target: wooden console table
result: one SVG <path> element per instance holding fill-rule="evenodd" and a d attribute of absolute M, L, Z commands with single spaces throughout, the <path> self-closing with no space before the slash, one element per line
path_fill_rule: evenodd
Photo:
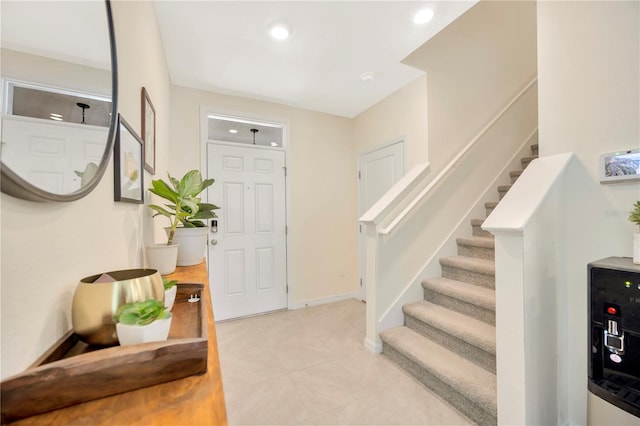
<path fill-rule="evenodd" d="M 193 376 L 95 400 L 67 407 L 16 421 L 11 425 L 135 425 L 174 426 L 227 425 L 227 420 L 214 321 L 206 265 L 204 260 L 201 264 L 187 267 L 178 267 L 175 272 L 167 277 L 182 282 L 205 283 L 204 295 L 206 299 L 208 327 L 208 372 L 201 376 Z"/>

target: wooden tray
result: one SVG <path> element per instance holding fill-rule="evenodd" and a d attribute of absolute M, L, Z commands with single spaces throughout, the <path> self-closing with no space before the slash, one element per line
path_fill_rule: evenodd
<path fill-rule="evenodd" d="M 204 285 L 197 283 L 179 283 L 172 313 L 173 317 L 168 340 L 128 346 L 116 346 L 107 348 L 93 347 L 82 342 L 70 331 L 24 372 L 7 379 L 0 384 L 1 410 L 1 422 L 4 423 L 67 406 L 111 395 L 170 381 L 193 375 L 205 374 L 207 370 L 208 343 L 206 309 L 202 292 Z M 191 295 L 197 295 L 200 300 L 196 302 L 188 302 Z"/>

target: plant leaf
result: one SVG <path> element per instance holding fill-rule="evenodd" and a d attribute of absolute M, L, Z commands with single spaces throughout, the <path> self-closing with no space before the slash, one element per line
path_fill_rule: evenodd
<path fill-rule="evenodd" d="M 160 180 L 152 180 L 152 188 L 149 188 L 150 192 L 151 192 L 165 199 L 174 202 L 172 203 L 177 203 L 179 194 L 175 191 L 170 188 L 164 181 Z"/>
<path fill-rule="evenodd" d="M 195 197 L 197 195 L 202 191 L 202 182 L 200 172 L 197 170 L 191 170 L 183 177 L 180 183 L 180 194 L 182 197 L 189 198 Z"/>

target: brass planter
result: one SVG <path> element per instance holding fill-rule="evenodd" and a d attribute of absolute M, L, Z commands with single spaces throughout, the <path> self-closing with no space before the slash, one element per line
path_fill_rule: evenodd
<path fill-rule="evenodd" d="M 78 284 L 75 291 L 72 304 L 72 321 L 74 333 L 82 340 L 90 345 L 110 346 L 118 344 L 114 316 L 119 306 L 126 303 L 133 303 L 153 299 L 164 301 L 164 289 L 161 276 L 156 269 L 133 269 L 116 271 L 104 273 L 115 279 L 113 281 L 96 283 L 95 281 L 104 274 L 99 274 L 83 278 Z"/>

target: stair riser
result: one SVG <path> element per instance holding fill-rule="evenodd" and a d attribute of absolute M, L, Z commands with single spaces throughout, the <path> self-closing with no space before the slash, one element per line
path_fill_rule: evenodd
<path fill-rule="evenodd" d="M 477 258 L 491 260 L 495 260 L 495 250 L 492 248 L 478 247 L 474 246 L 462 245 L 458 245 L 458 254 L 462 256 L 474 257 Z"/>
<path fill-rule="evenodd" d="M 457 354 L 462 356 L 477 365 L 495 374 L 496 372 L 496 359 L 494 354 L 489 353 L 482 349 L 468 342 L 449 334 L 445 331 L 424 322 L 405 313 L 405 325 L 409 328 L 424 336 Z"/>
<path fill-rule="evenodd" d="M 489 207 L 491 208 L 485 207 L 486 213 L 487 218 L 493 211 L 494 209 L 494 207 Z"/>
<path fill-rule="evenodd" d="M 444 265 L 442 267 L 442 277 L 455 280 L 478 285 L 488 288 L 495 289 L 495 277 L 477 272 Z"/>
<path fill-rule="evenodd" d="M 493 238 L 493 234 L 489 232 L 484 230 L 479 226 L 472 225 L 472 234 L 473 236 L 484 237 L 489 237 Z"/>
<path fill-rule="evenodd" d="M 424 289 L 424 300 L 444 307 L 453 311 L 461 313 L 477 319 L 495 327 L 495 312 L 486 308 L 445 295 L 428 289 Z"/>
<path fill-rule="evenodd" d="M 463 414 L 476 422 L 480 425 L 496 425 L 497 421 L 496 417 L 488 413 L 479 406 L 457 391 L 439 379 L 397 350 L 390 345 L 385 343 L 383 346 L 383 354 L 402 368 L 423 384 L 428 388 L 435 392 Z"/>
<path fill-rule="evenodd" d="M 506 191 L 498 191 L 499 199 L 500 200 L 502 200 L 504 196 L 505 196 L 508 191 L 504 190 Z"/>
<path fill-rule="evenodd" d="M 538 145 L 532 145 L 530 149 L 532 154 L 532 156 L 538 156 L 539 154 L 539 149 Z"/>
<path fill-rule="evenodd" d="M 516 182 L 520 175 L 515 175 L 517 176 L 510 176 L 511 180 L 511 183 L 512 185 Z"/>

